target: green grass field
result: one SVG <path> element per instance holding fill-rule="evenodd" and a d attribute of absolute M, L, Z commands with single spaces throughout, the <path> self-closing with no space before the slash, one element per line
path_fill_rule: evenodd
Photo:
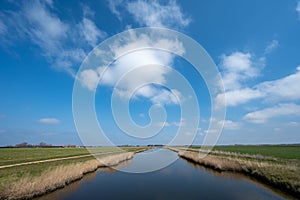
<path fill-rule="evenodd" d="M 83 148 L 4 148 L 0 150 L 0 161 L 1 165 L 6 165 L 34 161 L 50 159 L 55 158 L 62 158 L 80 155 L 88 155 L 90 154 L 87 149 Z M 5 168 L 0 169 L 0 191 L 4 188 L 9 184 L 17 181 L 24 177 L 36 177 L 41 175 L 41 174 L 60 166 L 65 165 L 70 165 L 95 159 L 94 156 L 89 156 L 87 157 L 79 158 L 75 158 L 64 160 L 42 163 L 38 163 L 26 165 L 16 166 Z M 110 153 L 119 152 L 118 148 L 108 147 L 101 147 L 97 148 L 90 148 L 91 153 Z M 128 151 L 133 152 L 141 150 L 148 147 L 122 147 L 122 149 Z M 98 156 L 101 157 L 101 155 Z"/>
<path fill-rule="evenodd" d="M 284 159 L 293 159 L 300 160 L 300 145 L 229 145 L 227 146 L 216 146 L 212 149 L 214 150 L 223 151 L 240 153 L 245 154 L 255 155 L 259 155 Z M 196 149 L 200 148 L 200 146 L 194 146 L 191 148 Z"/>
<path fill-rule="evenodd" d="M 218 146 L 214 147 L 214 150 L 227 151 L 231 152 L 235 152 L 247 154 L 255 154 L 253 155 L 259 154 L 264 156 L 268 156 L 277 158 L 290 159 L 300 159 L 300 145 L 244 145 L 237 145 L 233 146 Z"/>
<path fill-rule="evenodd" d="M 85 148 L 1 148 L 0 151 L 0 166 L 5 165 L 35 161 L 51 159 L 56 158 L 62 158 L 74 156 L 87 155 L 91 153 L 89 152 L 95 153 L 99 153 L 114 152 L 119 150 L 113 147 L 100 147 L 98 148 L 89 148 L 90 152 Z M 139 147 L 123 147 L 124 150 L 134 151 Z"/>

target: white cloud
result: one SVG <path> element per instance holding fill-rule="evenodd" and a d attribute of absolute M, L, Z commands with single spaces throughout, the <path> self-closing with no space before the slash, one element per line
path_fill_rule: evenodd
<path fill-rule="evenodd" d="M 241 104 L 246 103 L 254 99 L 260 98 L 265 96 L 265 94 L 258 90 L 248 88 L 244 88 L 242 89 L 234 90 L 226 92 L 222 94 L 218 94 L 216 98 L 216 101 L 218 105 L 221 104 L 224 99 L 224 95 L 225 97 L 227 107 L 228 106 L 236 106 Z"/>
<path fill-rule="evenodd" d="M 152 102 L 152 103 L 157 104 L 167 104 L 165 105 L 179 104 L 181 100 L 182 102 L 183 100 L 183 98 L 179 91 L 178 91 L 175 89 L 173 89 L 170 91 L 163 89 L 158 89 L 156 93 L 151 94 L 151 96 L 150 96 L 147 94 Z"/>
<path fill-rule="evenodd" d="M 35 0 L 37 1 L 27 1 L 17 4 L 19 8 L 16 10 L 9 10 L 9 11 L 0 13 L 0 17 L 6 28 L 2 28 L 0 23 L 0 32 L 5 35 L 3 41 L 10 41 L 6 42 L 13 46 L 13 45 L 20 40 L 29 40 L 34 45 L 38 46 L 40 49 L 39 53 L 47 59 L 47 60 L 55 69 L 68 72 L 75 77 L 76 70 L 85 57 L 90 47 L 89 45 L 95 45 L 99 39 L 103 37 L 106 34 L 98 28 L 91 19 L 88 18 L 89 14 L 87 14 L 87 7 L 83 6 L 84 15 L 81 21 L 77 23 L 64 21 L 55 12 L 57 10 L 51 0 L 45 1 Z"/>
<path fill-rule="evenodd" d="M 173 28 L 178 28 L 188 26 L 191 20 L 183 14 L 180 6 L 176 2 L 175 0 L 166 1 L 162 2 L 161 1 L 139 0 L 131 1 L 126 3 L 121 0 L 117 0 L 113 1 L 109 1 L 109 7 L 112 13 L 114 13 L 120 21 L 122 19 L 120 10 L 125 8 L 133 17 L 138 24 L 142 26 L 164 27 Z"/>
<path fill-rule="evenodd" d="M 218 120 L 214 118 L 211 118 L 210 121 L 210 123 L 215 123 L 219 129 L 219 130 L 215 129 L 216 130 L 204 130 L 204 133 L 217 133 L 217 130 L 218 132 L 222 127 L 225 130 L 237 130 L 241 128 L 242 124 L 239 122 L 235 122 L 231 120 Z M 201 128 L 199 128 L 198 131 L 201 131 Z M 204 122 L 207 123 L 207 122 L 208 121 Z"/>
<path fill-rule="evenodd" d="M 86 87 L 90 90 L 95 90 L 97 87 L 98 83 L 100 79 L 100 77 L 99 73 L 96 73 L 98 72 L 91 69 L 86 69 L 88 70 L 84 70 L 80 73 L 79 78 L 80 81 L 82 85 Z"/>
<path fill-rule="evenodd" d="M 291 121 L 291 122 L 285 124 L 285 126 L 294 127 L 300 126 L 300 122 Z"/>
<path fill-rule="evenodd" d="M 281 130 L 282 129 L 277 127 L 273 129 L 275 132 L 280 132 Z"/>
<path fill-rule="evenodd" d="M 225 88 L 225 93 L 217 95 L 216 101 L 218 105 L 223 102 L 225 97 L 226 102 L 227 106 L 235 106 L 246 103 L 252 100 L 256 99 L 265 98 L 264 100 L 268 100 L 281 102 L 285 102 L 300 99 L 300 87 L 297 86 L 300 81 L 300 65 L 297 69 L 295 73 L 279 79 L 271 81 L 267 81 L 257 84 L 252 87 L 246 86 L 246 81 L 251 78 L 257 77 L 260 73 L 260 69 L 264 66 L 264 62 L 265 58 L 263 57 L 254 62 L 252 59 L 252 54 L 247 53 L 236 52 L 232 54 L 227 56 L 225 55 L 221 56 L 222 60 L 220 65 L 222 69 L 223 81 Z M 277 46 L 278 42 L 274 41 L 266 47 L 266 51 L 269 52 Z"/>
<path fill-rule="evenodd" d="M 171 49 L 181 56 L 185 51 L 182 44 L 178 40 L 163 36 L 152 38 L 148 35 L 142 34 L 136 36 L 134 32 L 130 32 L 124 39 L 123 43 L 116 42 L 110 46 L 111 55 L 117 60 L 108 67 L 102 65 L 96 69 L 87 69 L 82 71 L 79 78 L 84 86 L 91 90 L 97 89 L 97 82 L 101 76 L 100 84 L 107 86 L 114 87 L 114 90 L 119 97 L 130 99 L 131 96 L 138 99 L 142 97 L 147 98 L 154 103 L 169 104 L 177 104 L 184 99 L 180 92 L 171 88 L 167 90 L 159 86 L 165 84 L 167 80 L 167 76 L 170 72 L 170 68 L 161 66 L 172 66 L 174 55 L 167 52 L 155 49 L 143 49 L 146 47 L 152 47 L 156 48 L 163 47 L 167 49 Z M 133 52 L 132 49 L 138 49 Z"/>
<path fill-rule="evenodd" d="M 236 130 L 241 128 L 241 124 L 239 122 L 235 122 L 230 120 L 222 120 L 224 121 L 220 121 L 219 123 L 224 125 L 223 128 L 227 130 Z"/>
<path fill-rule="evenodd" d="M 162 127 L 168 127 L 172 126 L 179 127 L 186 126 L 186 124 L 185 119 L 182 119 L 178 122 L 159 122 L 158 121 L 157 126 Z"/>
<path fill-rule="evenodd" d="M 215 129 L 212 129 L 208 130 L 204 130 L 203 132 L 206 134 L 215 134 L 219 132 L 219 130 Z"/>
<path fill-rule="evenodd" d="M 3 23 L 1 19 L 0 20 L 0 35 L 2 35 L 6 33 L 7 32 L 7 28 L 5 24 Z"/>
<path fill-rule="evenodd" d="M 75 76 L 76 71 L 75 68 L 83 61 L 86 56 L 86 52 L 82 49 L 78 48 L 70 49 L 66 49 L 62 48 L 58 53 L 56 52 L 52 54 L 51 54 L 52 66 L 58 70 L 63 71 L 69 72 L 72 76 Z"/>
<path fill-rule="evenodd" d="M 290 100 L 299 100 L 300 98 L 300 89 L 299 85 L 300 81 L 300 65 L 297 69 L 296 73 L 287 76 L 277 80 L 271 81 L 267 81 L 257 85 L 257 89 L 265 93 L 268 99 L 285 101 Z"/>
<path fill-rule="evenodd" d="M 184 133 L 185 135 L 190 137 L 195 135 L 196 134 L 188 131 Z"/>
<path fill-rule="evenodd" d="M 140 51 L 135 51 L 125 55 L 121 57 L 110 67 L 104 72 L 103 83 L 110 85 L 115 85 L 118 80 L 126 73 L 132 71 L 130 77 L 124 79 L 122 82 L 126 88 L 131 88 L 141 84 L 148 81 L 152 81 L 161 84 L 165 83 L 165 76 L 168 72 L 167 68 L 158 67 L 158 65 L 169 66 L 172 62 L 173 57 L 171 54 L 162 52 L 157 50 L 138 50 Z M 134 71 L 133 70 L 138 68 L 143 66 L 143 71 L 140 70 Z M 144 58 L 142 59 L 136 59 L 138 58 Z M 128 45 L 133 45 L 129 43 Z"/>
<path fill-rule="evenodd" d="M 60 120 L 55 118 L 42 118 L 38 120 L 39 123 L 48 124 L 56 124 L 60 123 Z"/>
<path fill-rule="evenodd" d="M 226 106 L 236 106 L 250 101 L 256 99 L 264 98 L 264 100 L 278 101 L 280 102 L 285 101 L 300 100 L 300 87 L 297 86 L 300 81 L 300 65 L 296 72 L 292 74 L 282 78 L 276 80 L 263 82 L 256 85 L 251 88 L 245 87 L 245 88 L 227 91 L 223 94 L 219 94 L 216 99 L 217 104 L 221 104 L 224 99 L 224 94 L 226 98 Z"/>
<path fill-rule="evenodd" d="M 67 33 L 69 29 L 69 25 L 60 20 L 57 16 L 50 12 L 48 5 L 39 1 L 32 1 L 30 2 L 24 3 L 20 13 L 15 13 L 15 18 L 25 24 L 19 24 L 21 31 L 26 33 L 30 37 L 31 41 L 41 47 L 45 52 L 46 56 L 50 56 L 54 52 L 60 50 L 60 41 L 67 37 Z"/>
<path fill-rule="evenodd" d="M 123 19 L 121 18 L 121 14 L 118 9 L 119 6 L 120 8 L 121 4 L 122 6 L 123 0 L 108 0 L 107 3 L 108 1 L 108 6 L 111 12 L 116 15 L 119 20 Z"/>
<path fill-rule="evenodd" d="M 300 1 L 298 1 L 296 8 L 297 13 L 298 12 L 300 18 Z"/>
<path fill-rule="evenodd" d="M 116 89 L 115 87 L 115 91 L 119 97 L 128 99 L 132 98 L 137 100 L 138 99 L 146 98 L 149 100 L 154 104 L 175 105 L 185 100 L 185 99 L 181 94 L 180 92 L 175 89 L 169 90 L 157 87 L 154 85 L 147 85 L 140 88 L 131 96 L 130 97 L 132 89 L 130 88 Z"/>
<path fill-rule="evenodd" d="M 159 127 L 167 127 L 171 126 L 171 124 L 167 122 L 158 122 L 156 125 Z"/>
<path fill-rule="evenodd" d="M 43 42 L 47 42 L 50 40 L 55 40 L 67 36 L 67 32 L 69 28 L 69 26 L 63 22 L 55 15 L 50 12 L 46 5 L 42 3 L 39 1 L 35 1 L 29 4 L 24 4 L 23 11 L 24 12 L 24 16 L 29 22 L 33 24 L 33 26 L 29 28 L 29 34 L 31 34 L 33 38 L 33 39 L 37 39 L 42 41 Z"/>
<path fill-rule="evenodd" d="M 106 33 L 97 28 L 97 27 L 93 21 L 85 17 L 84 17 L 79 25 L 79 30 L 80 28 L 81 33 L 87 42 L 93 47 L 98 44 L 98 42 L 100 38 L 104 38 L 106 35 Z"/>
<path fill-rule="evenodd" d="M 159 67 L 157 65 L 169 66 L 172 62 L 172 55 L 167 53 L 162 52 L 153 50 L 143 50 L 139 51 L 135 51 L 124 56 L 120 58 L 110 67 L 105 70 L 102 77 L 101 83 L 109 86 L 116 86 L 115 89 L 120 96 L 130 98 L 131 93 L 136 90 L 135 97 L 141 97 L 150 98 L 152 102 L 157 103 L 164 101 L 167 104 L 173 102 L 173 103 L 177 102 L 176 98 L 167 91 L 159 88 L 148 85 L 141 87 L 144 83 L 149 82 L 162 85 L 166 83 L 166 77 L 169 72 L 169 70 L 165 68 Z M 117 87 L 115 84 L 122 78 L 123 78 Z M 143 67 L 142 70 L 134 70 L 140 68 L 138 67 Z M 97 72 L 101 71 L 100 67 Z M 144 58 L 142 59 L 135 59 L 137 58 Z M 127 75 L 128 71 L 130 74 Z M 129 43 L 128 45 L 133 45 Z"/>
<path fill-rule="evenodd" d="M 260 69 L 263 65 L 262 60 L 258 60 L 254 61 L 253 55 L 249 53 L 237 52 L 235 52 L 229 55 L 222 55 L 221 57 L 221 61 L 220 66 L 222 70 L 223 79 L 223 83 L 225 87 L 225 90 L 229 90 L 238 89 L 241 87 L 243 82 L 251 78 L 257 77 L 259 74 Z"/>
<path fill-rule="evenodd" d="M 222 79 L 224 86 L 225 90 L 225 94 L 219 94 L 216 98 L 217 106 L 222 104 L 225 99 L 226 101 L 226 106 L 234 106 L 249 102 L 250 100 L 262 97 L 265 95 L 261 91 L 247 87 L 245 86 L 245 82 L 260 75 L 260 71 L 264 66 L 264 57 L 258 58 L 260 59 L 255 59 L 251 53 L 246 53 L 237 51 L 228 55 L 222 55 L 221 58 L 220 66 L 222 70 Z"/>
<path fill-rule="evenodd" d="M 265 54 L 268 54 L 278 47 L 279 43 L 277 40 L 272 40 L 267 46 L 265 49 Z"/>
<path fill-rule="evenodd" d="M 173 122 L 172 125 L 175 126 L 179 127 L 186 126 L 186 122 L 185 119 L 182 118 L 179 122 Z"/>
<path fill-rule="evenodd" d="M 138 0 L 136 1 L 130 2 L 127 4 L 127 8 L 128 12 L 132 14 L 134 18 L 140 25 L 145 26 L 163 27 L 167 27 L 172 28 L 170 27 L 186 26 L 190 23 L 189 19 L 185 17 L 181 10 L 181 8 L 177 5 L 176 1 L 168 1 L 170 2 L 164 4 L 160 3 L 157 1 L 150 1 Z"/>
<path fill-rule="evenodd" d="M 293 115 L 296 116 L 300 116 L 300 106 L 296 104 L 292 103 L 288 103 L 290 104 L 280 104 L 276 106 L 264 109 L 249 113 L 244 116 L 244 119 L 250 122 L 255 123 L 265 123 L 268 119 L 281 116 L 289 116 Z"/>

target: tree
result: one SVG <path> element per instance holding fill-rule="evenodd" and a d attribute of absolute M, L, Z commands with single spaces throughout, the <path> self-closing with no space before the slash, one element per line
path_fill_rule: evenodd
<path fill-rule="evenodd" d="M 24 143 L 16 144 L 15 147 L 21 148 L 22 147 L 26 147 L 31 146 L 26 142 L 22 142 Z"/>

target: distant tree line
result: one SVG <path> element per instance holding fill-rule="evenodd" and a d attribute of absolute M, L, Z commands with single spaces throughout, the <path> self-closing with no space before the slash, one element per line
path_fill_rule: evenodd
<path fill-rule="evenodd" d="M 48 144 L 44 142 L 40 142 L 39 144 L 35 145 L 30 144 L 26 142 L 22 142 L 22 143 L 17 144 L 13 147 L 19 148 L 23 148 L 28 147 L 26 148 L 35 147 L 52 147 L 52 145 L 50 144 Z"/>
<path fill-rule="evenodd" d="M 4 147 L 0 147 L 1 148 L 64 148 L 68 147 L 66 148 L 70 148 L 79 147 L 76 145 L 68 145 L 60 146 L 44 143 L 46 142 L 40 142 L 40 143 L 35 145 L 27 143 L 28 142 L 23 142 L 18 144 L 17 144 L 13 146 L 13 145 L 6 146 Z"/>

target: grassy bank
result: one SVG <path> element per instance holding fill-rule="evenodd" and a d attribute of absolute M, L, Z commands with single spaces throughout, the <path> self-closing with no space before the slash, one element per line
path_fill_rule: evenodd
<path fill-rule="evenodd" d="M 98 153 L 116 152 L 120 151 L 120 149 L 113 147 L 97 147 L 95 148 L 1 148 L 0 151 L 0 166 L 20 163 L 36 161 L 51 159 L 59 158 L 63 158 L 75 156 L 79 156 L 88 155 L 91 153 L 95 154 Z M 128 151 L 133 151 L 137 149 L 140 149 L 140 147 L 122 147 L 123 150 Z"/>
<path fill-rule="evenodd" d="M 119 151 L 110 151 L 106 148 L 95 148 L 94 151 L 98 153 L 96 159 L 92 156 L 88 156 L 81 158 L 77 158 L 52 162 L 31 164 L 11 167 L 0 169 L 0 199 L 10 199 L 29 198 L 49 192 L 62 187 L 72 182 L 81 178 L 86 173 L 95 171 L 98 167 L 115 165 L 132 157 L 135 152 L 145 149 L 141 147 L 139 148 L 127 147 L 126 150 L 132 152 L 122 153 Z M 64 149 L 59 149 L 59 153 L 63 154 L 67 154 L 74 157 L 74 154 L 79 152 L 73 149 L 63 152 Z M 39 154 L 44 158 L 50 158 L 45 155 Z M 30 149 L 24 153 L 32 151 L 34 149 Z M 14 161 L 14 163 L 23 162 L 23 160 L 18 162 Z M 47 153 L 46 149 L 43 149 L 45 153 Z M 81 154 L 85 150 L 80 150 Z M 49 155 L 51 155 L 52 151 L 50 151 Z"/>
<path fill-rule="evenodd" d="M 300 196 L 300 162 L 297 158 L 297 153 L 292 156 L 284 156 L 281 154 L 274 157 L 270 156 L 270 153 L 264 154 L 266 156 L 249 153 L 249 151 L 245 154 L 240 152 L 238 148 L 235 149 L 231 146 L 229 151 L 221 151 L 220 149 L 225 147 L 218 147 L 208 155 L 200 159 L 198 149 L 193 148 L 189 149 L 180 148 L 172 149 L 173 150 L 178 151 L 178 155 L 181 157 L 203 166 L 211 168 L 218 171 L 228 171 L 242 173 L 255 178 L 260 181 L 276 188 L 282 191 L 295 196 Z M 256 151 L 261 152 L 265 150 L 259 151 L 259 149 L 256 145 Z M 242 150 L 248 149 L 243 146 Z M 254 147 L 247 147 L 252 150 Z M 288 154 L 290 151 L 283 151 Z M 267 151 L 271 151 L 274 147 Z M 267 147 L 262 147 L 264 149 Z"/>
<path fill-rule="evenodd" d="M 215 145 L 214 150 L 230 152 L 234 152 L 239 153 L 253 155 L 260 155 L 268 157 L 272 157 L 282 159 L 296 159 L 300 160 L 300 145 L 235 145 L 233 146 L 216 146 Z"/>

